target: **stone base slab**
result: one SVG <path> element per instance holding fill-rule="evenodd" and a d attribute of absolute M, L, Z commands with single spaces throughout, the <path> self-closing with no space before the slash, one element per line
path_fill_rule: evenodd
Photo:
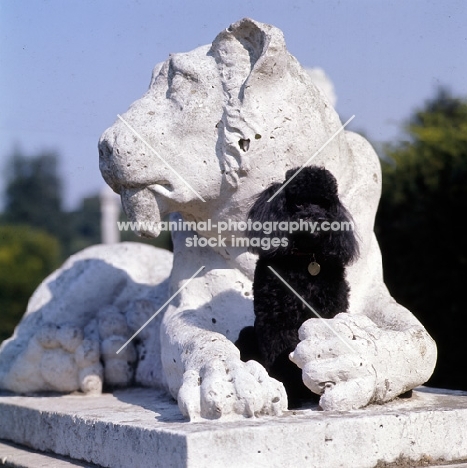
<path fill-rule="evenodd" d="M 96 396 L 72 395 L 58 396 L 18 396 L 0 393 L 0 438 L 38 450 L 60 455 L 106 467 L 185 467 L 189 468 L 208 467 L 278 467 L 291 466 L 324 467 L 383 468 L 391 466 L 409 467 L 451 464 L 467 459 L 467 392 L 456 392 L 421 387 L 415 391 L 411 399 L 398 399 L 388 404 L 344 413 L 324 412 L 315 407 L 289 412 L 280 417 L 266 417 L 222 422 L 218 421 L 186 422 L 182 417 L 175 402 L 161 392 L 153 389 L 133 388 Z"/>
<path fill-rule="evenodd" d="M 8 468 L 74 468 L 78 467 L 85 468 L 100 468 L 99 466 L 88 462 L 82 462 L 65 457 L 49 453 L 38 452 L 23 446 L 0 440 L 0 466 L 4 466 Z"/>

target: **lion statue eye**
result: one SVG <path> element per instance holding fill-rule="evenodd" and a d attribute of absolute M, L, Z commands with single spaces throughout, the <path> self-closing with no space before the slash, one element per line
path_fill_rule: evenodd
<path fill-rule="evenodd" d="M 189 76 L 179 71 L 176 71 L 173 76 L 171 80 L 169 80 L 169 86 L 167 95 L 169 99 L 171 99 L 182 105 L 188 105 L 193 98 L 193 95 L 196 94 L 196 90 L 194 88 L 196 81 Z"/>
<path fill-rule="evenodd" d="M 184 75 L 179 72 L 175 72 L 172 78 L 169 82 L 168 97 L 171 99 L 178 96 L 181 93 L 183 93 L 184 89 L 188 87 L 188 83 Z"/>

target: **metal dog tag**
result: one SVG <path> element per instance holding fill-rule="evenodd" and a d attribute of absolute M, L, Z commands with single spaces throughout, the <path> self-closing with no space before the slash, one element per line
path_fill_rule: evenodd
<path fill-rule="evenodd" d="M 318 262 L 312 261 L 308 266 L 308 271 L 310 275 L 315 276 L 319 274 L 320 272 L 320 266 Z"/>

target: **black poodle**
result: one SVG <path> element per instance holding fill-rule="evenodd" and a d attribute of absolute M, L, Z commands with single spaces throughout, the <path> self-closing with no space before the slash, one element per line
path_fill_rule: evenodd
<path fill-rule="evenodd" d="M 263 364 L 270 375 L 283 383 L 288 394 L 289 408 L 300 406 L 303 400 L 313 400 L 313 395 L 303 384 L 300 369 L 289 360 L 289 355 L 299 343 L 298 330 L 305 321 L 316 316 L 268 267 L 272 267 L 322 318 L 331 318 L 348 308 L 349 286 L 345 278 L 345 267 L 358 257 L 358 244 L 350 215 L 339 199 L 336 179 L 329 171 L 321 167 L 309 166 L 297 173 L 298 168 L 287 171 L 284 184 L 274 183 L 262 192 L 254 203 L 248 215 L 251 228 L 248 232 L 251 251 L 259 256 L 256 266 L 253 285 L 255 321 L 254 326 L 242 329 L 236 344 L 240 349 L 242 361 L 254 359 Z M 258 230 L 260 224 L 267 229 Z"/>

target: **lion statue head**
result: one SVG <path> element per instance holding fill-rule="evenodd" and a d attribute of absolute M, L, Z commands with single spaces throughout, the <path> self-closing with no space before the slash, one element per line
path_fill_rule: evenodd
<path fill-rule="evenodd" d="M 282 179 L 287 169 L 303 165 L 314 155 L 313 164 L 323 165 L 335 175 L 344 198 L 356 181 L 354 175 L 356 163 L 345 132 L 339 132 L 342 123 L 325 96 L 313 83 L 308 73 L 287 50 L 282 32 L 277 28 L 244 18 L 220 33 L 211 44 L 186 53 L 171 54 L 168 60 L 155 66 L 148 91 L 138 100 L 102 135 L 99 146 L 101 172 L 106 181 L 121 197 L 125 211 L 132 220 L 156 222 L 169 212 L 178 212 L 186 219 L 197 221 L 207 219 L 245 219 L 245 211 L 252 197 L 270 184 Z M 365 172 L 379 173 L 374 158 L 370 156 Z M 157 224 L 142 230 L 143 235 L 158 235 Z M 372 187 L 372 199 L 378 203 L 379 189 L 376 181 Z"/>

